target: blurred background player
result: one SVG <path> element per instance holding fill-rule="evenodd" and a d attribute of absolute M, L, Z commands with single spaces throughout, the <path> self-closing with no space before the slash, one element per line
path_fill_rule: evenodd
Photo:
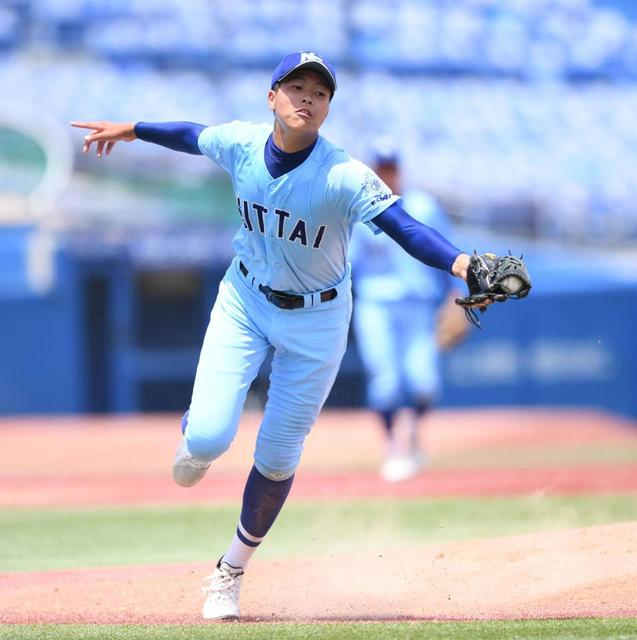
<path fill-rule="evenodd" d="M 447 274 L 423 265 L 404 252 L 385 233 L 376 235 L 360 225 L 354 231 L 349 254 L 351 262 L 356 300 L 353 316 L 353 326 L 360 356 L 366 372 L 368 405 L 378 414 L 384 428 L 385 440 L 384 460 L 380 472 L 384 480 L 392 482 L 405 480 L 419 473 L 426 465 L 426 456 L 419 435 L 419 425 L 423 417 L 431 408 L 440 388 L 439 353 L 464 338 L 469 326 L 460 307 L 453 300 L 460 292 Z M 383 137 L 374 144 L 371 161 L 373 169 L 394 193 L 402 195 L 404 207 L 419 221 L 440 230 L 445 236 L 449 236 L 450 222 L 442 207 L 429 194 L 417 189 L 402 190 L 399 151 L 391 138 Z"/>

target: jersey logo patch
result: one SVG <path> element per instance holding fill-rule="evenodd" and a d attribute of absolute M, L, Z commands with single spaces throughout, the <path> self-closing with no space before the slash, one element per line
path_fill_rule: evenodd
<path fill-rule="evenodd" d="M 364 194 L 368 196 L 379 196 L 387 192 L 386 188 L 382 181 L 372 172 L 366 172 L 362 186 Z"/>

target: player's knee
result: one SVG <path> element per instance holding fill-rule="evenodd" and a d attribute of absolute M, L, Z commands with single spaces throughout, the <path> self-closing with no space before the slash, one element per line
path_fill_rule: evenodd
<path fill-rule="evenodd" d="M 284 447 L 276 448 L 277 449 L 260 446 L 258 442 L 254 458 L 256 469 L 268 479 L 276 481 L 284 480 L 292 476 L 295 472 L 300 461 L 301 453 L 301 449 L 294 448 L 290 449 Z"/>
<path fill-rule="evenodd" d="M 186 435 L 186 442 L 188 450 L 195 458 L 207 461 L 211 461 L 217 458 L 228 450 L 232 441 L 232 437 L 224 433 L 212 433 L 205 431 L 199 431 L 190 425 Z"/>
<path fill-rule="evenodd" d="M 286 480 L 291 477 L 295 473 L 298 463 L 292 466 L 288 465 L 285 466 L 268 464 L 269 463 L 264 464 L 255 459 L 255 466 L 262 475 L 272 481 L 281 481 Z"/>
<path fill-rule="evenodd" d="M 226 420 L 222 420 L 208 413 L 188 411 L 182 420 L 182 426 L 188 450 L 195 458 L 206 461 L 212 461 L 227 451 L 233 441 L 236 430 L 236 423 Z"/>
<path fill-rule="evenodd" d="M 188 450 L 195 458 L 206 461 L 210 461 L 214 460 L 223 454 L 230 447 L 230 441 L 221 437 L 211 437 L 206 435 L 189 433 L 186 440 Z"/>
<path fill-rule="evenodd" d="M 397 397 L 401 394 L 401 382 L 399 376 L 389 372 L 383 375 L 375 376 L 370 380 L 369 387 L 369 391 L 371 396 L 385 402 L 390 401 Z"/>
<path fill-rule="evenodd" d="M 374 408 L 385 408 L 397 406 L 400 402 L 402 394 L 400 387 L 397 385 L 370 385 L 369 390 L 369 399 L 370 405 Z"/>

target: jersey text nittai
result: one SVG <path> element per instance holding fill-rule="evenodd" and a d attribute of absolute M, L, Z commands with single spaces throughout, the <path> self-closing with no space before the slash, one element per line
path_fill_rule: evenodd
<path fill-rule="evenodd" d="M 278 217 L 277 232 L 276 237 L 280 239 L 284 238 L 291 242 L 298 242 L 303 246 L 310 246 L 315 249 L 319 249 L 325 234 L 326 225 L 320 225 L 316 230 L 308 229 L 308 225 L 304 219 L 298 218 L 288 234 L 290 224 L 287 220 L 297 218 L 286 211 L 275 208 L 273 214 Z M 237 197 L 237 206 L 245 228 L 249 231 L 255 231 L 255 227 L 261 234 L 265 234 L 265 216 L 269 215 L 268 208 L 260 204 L 247 201 Z"/>

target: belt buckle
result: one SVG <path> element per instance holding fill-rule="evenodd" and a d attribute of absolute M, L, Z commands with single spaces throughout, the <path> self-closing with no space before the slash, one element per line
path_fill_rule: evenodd
<path fill-rule="evenodd" d="M 279 308 L 282 309 L 292 310 L 303 306 L 303 299 L 301 296 L 299 300 L 295 300 L 295 296 L 287 296 L 289 295 L 273 290 L 270 286 L 259 284 L 259 289 L 264 295 L 267 301 Z"/>
<path fill-rule="evenodd" d="M 278 296 L 269 286 L 265 285 L 259 285 L 259 289 L 264 295 L 267 301 L 277 307 L 283 309 L 288 308 L 288 301 L 284 298 L 282 296 Z"/>
<path fill-rule="evenodd" d="M 259 284 L 259 288 L 264 295 L 267 301 L 272 303 L 274 295 L 272 289 L 268 286 Z"/>

